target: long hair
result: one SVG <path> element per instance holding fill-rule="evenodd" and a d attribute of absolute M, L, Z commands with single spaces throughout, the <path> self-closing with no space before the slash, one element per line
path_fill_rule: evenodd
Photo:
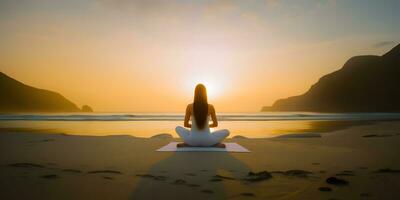
<path fill-rule="evenodd" d="M 202 84 L 198 84 L 195 89 L 194 95 L 193 110 L 193 116 L 194 114 L 195 122 L 196 124 L 199 129 L 203 129 L 207 120 L 208 114 L 208 105 L 206 87 Z"/>

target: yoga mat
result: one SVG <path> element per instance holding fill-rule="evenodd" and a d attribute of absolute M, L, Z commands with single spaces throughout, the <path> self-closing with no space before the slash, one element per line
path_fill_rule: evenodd
<path fill-rule="evenodd" d="M 236 143 L 224 143 L 226 146 L 226 148 L 208 147 L 183 147 L 177 148 L 176 145 L 180 142 L 170 142 L 170 143 L 156 150 L 156 151 L 161 152 L 245 152 L 250 152 L 249 150 L 240 145 Z"/>

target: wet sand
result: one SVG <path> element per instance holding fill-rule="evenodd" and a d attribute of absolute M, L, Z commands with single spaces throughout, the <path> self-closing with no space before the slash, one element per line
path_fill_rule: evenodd
<path fill-rule="evenodd" d="M 0 133 L 0 199 L 178 199 L 188 198 L 193 199 L 400 199 L 399 187 L 400 189 L 400 122 L 381 122 L 375 124 L 356 126 L 345 129 L 324 133 L 319 137 L 287 137 L 263 139 L 229 139 L 228 142 L 236 142 L 250 150 L 251 153 L 197 152 L 155 152 L 159 147 L 178 139 L 137 138 L 130 136 L 70 136 L 65 134 L 13 133 Z"/>

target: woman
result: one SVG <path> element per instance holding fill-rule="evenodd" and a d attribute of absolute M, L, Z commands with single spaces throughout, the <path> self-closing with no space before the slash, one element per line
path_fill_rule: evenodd
<path fill-rule="evenodd" d="M 208 104 L 207 98 L 206 87 L 202 84 L 198 84 L 195 89 L 194 98 L 194 102 L 186 107 L 186 112 L 184 122 L 184 126 L 192 129 L 190 130 L 186 129 L 180 126 L 176 127 L 176 131 L 178 135 L 182 138 L 184 142 L 177 145 L 177 147 L 196 146 L 202 146 L 208 147 L 212 146 L 216 147 L 225 148 L 225 145 L 220 142 L 224 139 L 229 135 L 229 131 L 225 129 L 216 131 L 212 133 L 210 131 L 210 127 L 213 128 L 218 126 L 218 123 L 214 107 L 210 104 Z M 209 117 L 210 115 L 213 123 L 209 125 Z M 189 122 L 191 118 L 191 124 Z"/>

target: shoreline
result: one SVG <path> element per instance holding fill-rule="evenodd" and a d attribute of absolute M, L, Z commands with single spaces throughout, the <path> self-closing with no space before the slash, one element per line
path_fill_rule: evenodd
<path fill-rule="evenodd" d="M 301 134 L 305 135 L 310 134 L 323 134 L 358 126 L 369 125 L 386 122 L 400 122 L 400 120 L 382 120 L 378 121 L 364 120 L 360 121 L 354 120 L 339 121 L 335 120 L 319 120 L 317 121 L 295 121 L 292 123 L 288 123 L 285 121 L 271 124 L 271 122 L 262 122 L 258 124 L 248 123 L 237 121 L 233 121 L 228 124 L 222 124 L 217 130 L 220 128 L 231 130 L 231 134 L 228 138 L 247 138 L 256 139 L 282 137 L 283 136 Z M 97 124 L 91 124 L 83 129 L 79 130 L 79 126 L 86 126 L 86 122 L 80 122 L 77 130 L 75 130 L 78 125 L 70 124 L 75 122 L 60 123 L 50 124 L 45 121 L 40 124 L 28 124 L 21 121 L 25 127 L 19 126 L 20 124 L 7 123 L 0 121 L 0 133 L 25 133 L 48 134 L 58 134 L 74 136 L 131 136 L 137 138 L 150 138 L 159 135 L 170 135 L 166 137 L 179 138 L 173 130 L 175 126 L 180 124 L 162 124 L 162 131 L 156 131 L 157 127 L 152 128 L 151 124 L 146 125 L 143 130 L 134 126 L 118 131 L 118 124 L 113 123 L 107 126 L 108 122 Z M 105 126 L 106 132 L 97 132 Z M 139 134 L 138 135 L 136 129 L 146 132 Z M 90 130 L 91 127 L 98 126 L 95 131 Z M 246 127 L 240 127 L 241 124 L 246 124 Z M 251 133 L 245 134 L 242 133 L 247 131 Z M 158 125 L 155 121 L 153 126 Z M 122 126 L 126 126 L 126 124 L 122 124 Z M 128 125 L 133 124 L 128 122 Z"/>

